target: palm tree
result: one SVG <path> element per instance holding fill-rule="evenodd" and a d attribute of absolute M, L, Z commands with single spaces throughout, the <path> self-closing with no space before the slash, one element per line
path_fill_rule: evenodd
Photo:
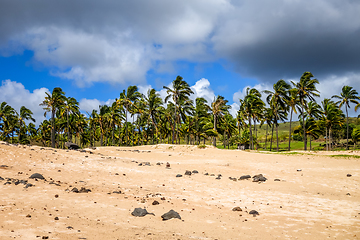
<path fill-rule="evenodd" d="M 310 79 L 315 76 L 310 72 L 304 72 L 301 77 L 299 82 L 295 83 L 296 82 L 291 81 L 296 90 L 297 95 L 299 96 L 299 100 L 301 108 L 301 116 L 303 124 L 303 134 L 304 146 L 304 150 L 307 150 L 306 135 L 305 126 L 304 109 L 306 106 L 306 99 L 308 99 L 311 101 L 315 101 L 314 96 L 319 97 L 319 92 L 316 88 L 315 84 L 319 84 L 319 81 L 316 79 Z"/>
<path fill-rule="evenodd" d="M 252 130 L 251 121 L 254 120 L 254 126 L 256 126 L 256 121 L 255 117 L 262 112 L 265 105 L 263 101 L 261 99 L 261 94 L 257 89 L 253 88 L 252 89 L 248 88 L 246 90 L 246 94 L 244 98 L 245 99 L 240 99 L 240 111 L 244 112 L 245 114 L 243 115 L 247 118 L 249 125 L 249 131 L 250 145 L 251 149 L 254 149 L 254 144 Z"/>
<path fill-rule="evenodd" d="M 207 104 L 207 100 L 201 97 L 195 99 L 195 106 L 193 116 L 195 124 L 195 130 L 194 128 L 195 134 L 195 142 L 197 142 L 197 144 L 200 144 L 200 137 L 204 132 L 205 129 L 202 127 L 204 126 L 203 121 L 204 119 L 209 117 L 209 115 L 208 111 L 210 108 Z"/>
<path fill-rule="evenodd" d="M 23 105 L 20 109 L 19 118 L 19 131 L 18 136 L 19 144 L 21 141 L 21 136 L 22 126 L 25 125 L 25 120 L 30 120 L 34 122 L 35 122 L 35 120 L 32 116 L 33 112 L 29 109 L 24 106 Z"/>
<path fill-rule="evenodd" d="M 48 96 L 46 96 L 44 101 L 40 104 L 38 105 L 43 106 L 45 106 L 43 108 L 45 111 L 44 116 L 46 117 L 46 112 L 51 112 L 51 147 L 55 148 L 55 127 L 54 123 L 55 119 L 55 114 L 58 109 L 63 105 L 66 98 L 64 94 L 65 94 L 60 87 L 55 87 L 50 95 L 47 91 L 46 94 Z"/>
<path fill-rule="evenodd" d="M 290 110 L 290 117 L 289 134 L 289 138 L 288 151 L 290 151 L 291 137 L 291 132 L 292 116 L 294 111 L 296 115 L 297 113 L 296 108 L 297 104 L 298 106 L 299 100 L 297 93 L 297 89 L 294 88 L 289 90 L 289 97 L 287 101 L 287 105 L 289 106 Z"/>
<path fill-rule="evenodd" d="M 343 86 L 340 96 L 336 95 L 332 96 L 332 98 L 336 98 L 341 100 L 336 103 L 339 104 L 339 108 L 340 108 L 344 105 L 345 105 L 346 113 L 346 117 L 347 131 L 346 138 L 347 140 L 346 147 L 347 151 L 349 149 L 348 142 L 349 134 L 348 115 L 348 108 L 350 108 L 350 103 L 359 104 L 359 102 L 355 100 L 360 99 L 357 95 L 358 93 L 356 90 L 349 86 Z"/>
<path fill-rule="evenodd" d="M 159 93 L 157 93 L 155 89 L 149 89 L 146 96 L 144 97 L 145 109 L 144 109 L 147 114 L 148 117 L 148 121 L 151 122 L 152 126 L 152 135 L 154 139 L 154 128 L 156 132 L 156 134 L 157 138 L 159 134 L 158 129 L 158 124 L 159 115 L 161 112 L 161 106 L 163 103 L 162 98 L 161 98 Z"/>
<path fill-rule="evenodd" d="M 354 128 L 351 136 L 354 143 L 354 151 L 356 148 L 356 144 L 359 140 L 360 142 L 360 129 L 356 128 Z"/>
<path fill-rule="evenodd" d="M 318 136 L 314 133 L 317 133 L 319 128 L 318 129 L 318 124 L 314 121 L 320 119 L 322 115 L 322 111 L 320 105 L 315 102 L 308 102 L 306 109 L 305 117 L 309 120 L 306 124 L 304 125 L 308 125 L 308 129 L 312 130 L 310 131 L 306 131 L 311 133 L 310 136 L 310 151 L 311 149 L 311 137 L 314 136 Z M 310 126 L 312 124 L 317 126 L 313 127 L 315 126 Z M 310 121 L 310 118 L 311 119 L 313 120 Z"/>
<path fill-rule="evenodd" d="M 323 111 L 321 119 L 325 126 L 326 149 L 326 150 L 330 150 L 332 145 L 332 131 L 333 127 L 337 126 L 341 126 L 343 122 L 343 113 L 334 102 L 329 99 L 325 98 L 322 102 L 322 109 Z"/>
<path fill-rule="evenodd" d="M 177 77 L 172 83 L 172 87 L 163 86 L 163 88 L 167 90 L 167 94 L 168 94 L 165 99 L 166 104 L 170 97 L 175 105 L 174 120 L 176 130 L 173 128 L 172 143 L 174 143 L 175 133 L 175 131 L 176 131 L 178 136 L 177 125 L 177 123 L 180 124 L 180 110 L 181 104 L 182 104 L 186 103 L 189 99 L 190 94 L 194 94 L 189 85 L 181 76 L 177 76 Z M 180 140 L 179 143 L 180 145 Z"/>
<path fill-rule="evenodd" d="M 1 126 L 0 126 L 3 132 L 1 136 L 2 138 L 2 139 L 7 136 L 10 132 L 10 125 L 11 121 L 14 117 L 16 113 L 15 109 L 14 109 L 9 105 L 6 102 L 2 102 L 0 106 L 0 120 Z"/>
<path fill-rule="evenodd" d="M 106 132 L 106 129 L 109 117 L 110 117 L 110 107 L 106 105 L 100 105 L 99 108 L 98 122 L 100 127 L 100 135 L 101 133 L 100 141 L 102 147 L 103 145 L 103 143 L 104 133 L 107 137 L 105 130 Z M 106 143 L 107 145 L 107 141 L 105 141 Z"/>
<path fill-rule="evenodd" d="M 120 98 L 118 99 L 118 103 L 123 106 L 125 107 L 125 122 L 126 140 L 126 145 L 128 145 L 128 131 L 127 116 L 131 106 L 133 106 L 136 99 L 140 97 L 140 93 L 138 91 L 138 87 L 136 86 L 129 86 L 126 92 L 124 89 L 123 92 L 120 93 Z"/>
<path fill-rule="evenodd" d="M 224 99 L 224 97 L 218 95 L 211 104 L 211 110 L 214 120 L 214 131 L 217 132 L 217 120 L 223 116 L 223 114 L 227 113 L 231 106 L 227 105 L 228 101 Z M 213 145 L 216 146 L 216 136 L 214 136 L 213 141 Z"/>
<path fill-rule="evenodd" d="M 70 132 L 69 116 L 70 114 L 79 115 L 79 105 L 78 101 L 74 98 L 73 97 L 69 97 L 65 99 L 63 107 L 63 114 L 61 115 L 65 114 L 66 115 L 67 127 L 67 141 L 70 142 L 72 141 L 71 130 Z"/>
<path fill-rule="evenodd" d="M 281 110 L 285 110 L 285 112 L 288 108 L 287 102 L 289 99 L 288 94 L 289 88 L 290 90 L 290 85 L 285 82 L 285 81 L 281 79 L 273 85 L 273 87 L 274 91 L 265 90 L 264 92 L 268 95 L 266 99 L 271 108 L 273 109 L 274 123 L 276 127 L 277 148 L 277 151 L 279 151 L 278 127 L 279 113 Z"/>

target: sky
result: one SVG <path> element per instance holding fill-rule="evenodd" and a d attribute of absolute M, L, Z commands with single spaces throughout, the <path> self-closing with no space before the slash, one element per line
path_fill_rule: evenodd
<path fill-rule="evenodd" d="M 339 94 L 343 85 L 348 85 L 360 91 L 360 1 L 354 0 L 271 0 L 237 0 L 185 0 L 181 1 L 151 0 L 116 1 L 112 0 L 66 0 L 58 1 L 36 0 L 1 0 L 0 8 L 0 102 L 5 101 L 18 111 L 22 105 L 33 111 L 38 123 L 44 119 L 44 110 L 38 105 L 44 100 L 45 92 L 51 92 L 54 87 L 61 87 L 68 97 L 74 97 L 79 101 L 82 112 L 90 112 L 101 104 L 111 104 L 129 85 L 136 85 L 143 94 L 150 88 L 154 88 L 165 98 L 166 92 L 162 86 L 168 86 L 179 75 L 187 81 L 195 93 L 192 98 L 205 97 L 210 104 L 216 95 L 224 96 L 232 107 L 233 115 L 238 109 L 239 99 L 243 97 L 246 87 L 254 87 L 261 91 L 272 87 L 280 79 L 298 81 L 304 71 L 310 71 L 320 83 L 317 87 L 321 94 L 317 101 Z M 354 116 L 360 114 L 351 110 L 349 115 Z"/>

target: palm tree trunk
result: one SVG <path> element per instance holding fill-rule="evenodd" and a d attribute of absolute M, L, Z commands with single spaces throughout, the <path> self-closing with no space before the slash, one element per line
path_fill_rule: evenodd
<path fill-rule="evenodd" d="M 290 151 L 291 139 L 291 128 L 292 118 L 293 110 L 291 109 L 290 123 L 289 130 L 289 138 L 288 151 Z"/>
<path fill-rule="evenodd" d="M 53 107 L 52 111 L 51 124 L 51 147 L 54 148 L 55 148 L 55 129 L 54 122 L 55 114 L 55 110 Z"/>
<path fill-rule="evenodd" d="M 278 128 L 277 119 L 275 123 L 276 125 L 276 132 L 277 146 L 277 152 L 279 152 L 279 145 L 278 132 Z"/>
<path fill-rule="evenodd" d="M 310 152 L 312 150 L 311 143 L 311 135 L 309 136 L 310 142 Z"/>
<path fill-rule="evenodd" d="M 115 123 L 113 121 L 112 126 L 113 124 L 112 129 L 112 137 L 111 135 L 112 139 L 112 146 L 114 146 L 115 145 L 114 138 L 115 127 Z"/>
<path fill-rule="evenodd" d="M 347 131 L 347 136 L 346 140 L 347 138 L 346 149 L 349 150 L 348 141 L 349 131 L 348 116 L 348 111 L 347 106 L 345 103 L 346 113 L 346 117 Z"/>
<path fill-rule="evenodd" d="M 253 150 L 253 140 L 252 131 L 251 120 L 251 116 L 249 116 L 249 131 L 250 137 L 249 135 L 250 139 L 250 149 Z"/>
<path fill-rule="evenodd" d="M 305 127 L 304 111 L 304 103 L 302 98 L 301 102 L 302 110 L 301 112 L 303 124 L 303 134 L 304 148 L 305 152 L 307 149 L 307 143 L 306 139 L 307 141 Z"/>
<path fill-rule="evenodd" d="M 176 113 L 177 115 L 176 106 L 175 108 L 174 123 L 174 125 L 172 129 L 172 144 L 174 144 L 175 136 L 176 121 Z"/>
<path fill-rule="evenodd" d="M 216 133 L 216 115 L 214 115 L 214 130 Z M 216 146 L 216 138 L 214 135 L 213 142 L 213 146 L 217 147 Z"/>
<path fill-rule="evenodd" d="M 128 109 L 127 111 L 127 106 L 126 104 L 125 110 L 125 114 L 126 118 L 125 125 L 126 136 L 126 140 L 125 143 L 126 141 L 126 146 L 128 146 L 128 130 L 127 126 L 128 128 L 127 119 L 127 115 Z"/>
<path fill-rule="evenodd" d="M 268 123 L 266 126 L 266 130 L 265 143 L 265 150 L 267 150 L 267 143 L 268 129 Z"/>
<path fill-rule="evenodd" d="M 325 132 L 326 130 L 325 135 L 326 149 L 327 152 L 328 150 L 328 138 L 327 134 L 328 130 L 327 132 L 327 126 L 325 126 Z"/>
<path fill-rule="evenodd" d="M 272 132 L 271 137 L 270 148 L 270 152 L 272 150 L 273 136 L 274 126 L 274 122 L 272 125 Z"/>
<path fill-rule="evenodd" d="M 68 142 L 71 142 L 70 135 L 69 120 L 69 116 L 68 109 L 65 111 L 67 111 L 66 116 L 67 114 L 67 138 Z"/>

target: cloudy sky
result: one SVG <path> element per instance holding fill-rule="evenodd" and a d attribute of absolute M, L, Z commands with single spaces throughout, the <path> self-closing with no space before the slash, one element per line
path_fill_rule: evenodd
<path fill-rule="evenodd" d="M 269 89 L 279 79 L 298 80 L 303 72 L 310 71 L 320 82 L 318 88 L 324 98 L 339 93 L 343 85 L 350 85 L 360 92 L 360 1 L 354 0 L 271 0 L 237 0 L 185 0 L 181 1 L 151 0 L 116 1 L 112 0 L 67 0 L 57 1 L 35 0 L 1 0 L 0 5 L 0 101 L 6 101 L 18 110 L 23 104 L 31 109 L 39 121 L 43 120 L 43 110 L 37 105 L 44 99 L 45 91 L 50 91 L 55 87 L 61 87 L 67 95 L 78 99 L 82 111 L 89 111 L 101 104 L 110 104 L 128 85 L 137 85 L 144 94 L 152 86 L 164 96 L 163 86 L 168 85 L 180 74 L 192 87 L 196 96 L 202 96 L 211 101 L 215 95 L 223 95 L 235 109 L 247 86 L 256 87 L 260 90 Z"/>

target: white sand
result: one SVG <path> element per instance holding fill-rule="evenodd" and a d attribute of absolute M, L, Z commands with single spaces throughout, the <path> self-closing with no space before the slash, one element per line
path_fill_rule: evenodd
<path fill-rule="evenodd" d="M 94 154 L 47 148 L 6 145 L 0 142 L 0 164 L 9 166 L 0 169 L 0 177 L 27 180 L 36 186 L 25 189 L 23 184 L 14 184 L 4 185 L 6 180 L 0 181 L 0 239 L 42 239 L 44 235 L 52 239 L 328 239 L 360 239 L 360 158 L 331 158 L 324 152 L 300 155 L 270 154 L 230 150 L 219 150 L 212 147 L 200 149 L 195 146 L 164 145 L 133 147 L 104 147 L 91 150 Z M 232 181 L 228 177 L 238 177 L 248 174 L 252 176 L 260 173 L 269 179 L 264 183 L 255 183 L 250 180 Z M 145 208 L 156 216 L 135 217 L 130 214 L 137 207 Z M 181 215 L 182 220 L 176 219 L 162 221 L 161 215 L 173 209 Z M 92 189 L 90 193 L 75 193 L 64 190 L 75 187 Z M 28 179 L 32 173 L 41 173 L 47 181 Z M 186 170 L 198 170 L 200 173 L 189 176 L 184 175 Z M 261 214 L 255 217 L 247 213 L 254 209 Z M 137 166 L 141 162 L 150 162 L 151 166 Z M 60 186 L 50 184 L 51 180 L 60 182 Z M 166 161 L 171 164 L 170 170 L 165 168 Z M 240 207 L 243 211 L 231 211 L 235 207 Z M 337 153 L 359 155 L 358 152 Z M 154 200 L 159 201 L 160 205 L 151 205 Z M 222 175 L 221 180 L 215 179 L 218 174 Z M 183 174 L 182 178 L 176 178 L 176 174 Z M 122 194 L 111 193 L 120 190 Z"/>

